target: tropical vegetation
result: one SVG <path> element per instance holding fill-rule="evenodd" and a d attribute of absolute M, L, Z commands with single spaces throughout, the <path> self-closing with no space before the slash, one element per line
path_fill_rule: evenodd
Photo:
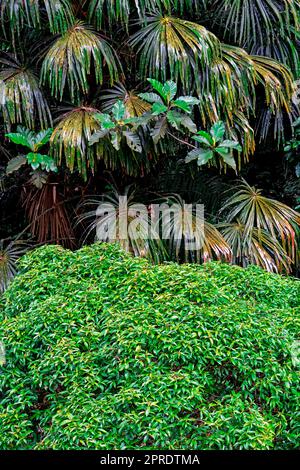
<path fill-rule="evenodd" d="M 299 447 L 299 370 L 291 352 L 299 339 L 300 211 L 300 0 L 0 0 L 0 417 L 2 429 L 0 449 L 142 448 L 199 449 L 290 449 Z M 121 213 L 129 223 L 126 239 L 121 235 Z M 125 213 L 119 202 L 127 197 Z M 167 208 L 156 216 L 156 206 Z"/>
<path fill-rule="evenodd" d="M 133 257 L 114 245 L 96 244 L 74 252 L 55 246 L 41 247 L 22 258 L 20 274 L 6 291 L 6 304 L 1 311 L 0 336 L 6 346 L 6 362 L 0 375 L 0 408 L 1 428 L 0 449 L 203 449 L 287 449 L 299 448 L 299 356 L 290 354 L 300 333 L 299 312 L 300 282 L 268 273 L 255 265 L 244 269 L 214 262 L 201 265 L 179 265 L 175 263 L 153 266 L 147 260 Z"/>

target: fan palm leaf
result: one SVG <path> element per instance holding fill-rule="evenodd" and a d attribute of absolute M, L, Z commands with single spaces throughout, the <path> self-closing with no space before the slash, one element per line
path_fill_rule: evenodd
<path fill-rule="evenodd" d="M 166 12 L 171 13 L 172 11 L 182 13 L 185 11 L 190 12 L 199 12 L 201 7 L 205 4 L 205 0 L 200 1 L 196 0 L 136 0 L 132 2 L 129 0 L 90 0 L 88 8 L 88 20 L 96 25 L 97 29 L 101 29 L 106 26 L 106 20 L 110 28 L 118 22 L 128 25 L 130 15 L 137 13 L 140 19 L 143 20 L 147 11 L 153 11 L 157 10 L 161 13 Z"/>
<path fill-rule="evenodd" d="M 130 45 L 136 48 L 140 56 L 140 70 L 143 77 L 153 77 L 165 82 L 170 77 L 176 81 L 180 81 L 186 91 L 191 89 L 193 85 L 198 84 L 198 78 L 200 69 L 209 64 L 220 54 L 220 43 L 218 39 L 204 27 L 196 23 L 171 16 L 166 16 L 157 15 L 147 17 L 145 26 L 141 21 L 141 29 L 133 35 L 130 40 Z"/>
<path fill-rule="evenodd" d="M 266 197 L 261 194 L 261 190 L 252 187 L 247 183 L 244 180 L 238 187 L 232 196 L 230 196 L 223 206 L 222 211 L 228 210 L 227 217 L 228 222 L 235 222 L 238 218 L 244 226 L 245 236 L 246 238 L 257 228 L 257 234 L 267 232 L 275 239 L 279 239 L 282 245 L 286 250 L 291 259 L 295 261 L 297 246 L 295 235 L 295 226 L 300 226 L 300 214 L 283 203 Z"/>
<path fill-rule="evenodd" d="M 46 100 L 39 86 L 38 80 L 34 73 L 27 67 L 21 64 L 10 55 L 6 55 L 5 58 L 0 59 L 0 63 L 3 67 L 0 71 L 0 108 L 8 131 L 12 124 L 21 123 L 25 124 L 28 128 L 35 129 L 35 122 L 38 118 L 40 128 L 46 128 L 50 126 L 52 121 L 50 111 Z"/>
<path fill-rule="evenodd" d="M 97 154 L 102 154 L 103 150 L 102 144 L 96 144 L 92 147 L 88 145 L 94 131 L 99 130 L 99 124 L 95 116 L 99 111 L 93 108 L 80 107 L 72 110 L 63 116 L 54 129 L 53 133 L 50 140 L 50 149 L 51 155 L 55 158 L 58 165 L 62 165 L 63 161 L 72 173 L 76 167 L 86 180 L 88 168 L 94 173 L 97 159 Z"/>
<path fill-rule="evenodd" d="M 21 31 L 25 25 L 36 28 L 41 27 L 41 7 L 46 11 L 48 18 L 50 30 L 53 33 L 60 33 L 66 31 L 70 25 L 74 22 L 74 17 L 72 9 L 71 1 L 67 0 L 43 0 L 42 2 L 38 0 L 1 0 L 0 11 L 1 22 L 4 30 L 7 22 L 12 34 L 16 33 L 20 36 Z"/>
<path fill-rule="evenodd" d="M 246 160 L 255 149 L 254 134 L 250 124 L 251 117 L 257 114 L 257 88 L 260 84 L 265 94 L 265 104 L 267 108 L 262 105 L 263 109 L 267 109 L 270 115 L 274 117 L 274 135 L 280 140 L 283 113 L 290 113 L 293 90 L 293 82 L 292 75 L 286 67 L 274 60 L 267 57 L 255 56 L 250 56 L 242 48 L 221 44 L 222 53 L 203 74 L 203 90 L 200 96 L 200 102 L 199 106 L 203 122 L 215 122 L 220 119 L 224 120 L 227 124 L 228 130 L 231 130 L 232 135 L 237 134 L 243 143 L 244 156 Z M 266 137 L 272 121 L 260 128 L 261 137 Z M 259 111 L 261 112 L 261 105 Z"/>
<path fill-rule="evenodd" d="M 270 272 L 290 272 L 291 268 L 291 260 L 282 246 L 277 239 L 272 236 L 267 230 L 259 230 L 254 227 L 249 231 L 247 227 L 239 221 L 228 223 L 222 223 L 217 225 L 224 238 L 230 247 L 233 255 L 233 263 L 245 267 L 250 264 L 254 264 L 260 266 Z"/>
<path fill-rule="evenodd" d="M 298 0 L 249 0 L 242 1 L 238 0 L 215 0 L 212 6 L 218 8 L 219 13 L 215 22 L 220 24 L 227 37 L 246 49 L 252 54 L 266 55 L 277 59 L 283 62 L 288 61 L 288 65 L 295 65 L 298 59 L 298 54 L 294 45 L 290 40 L 291 31 L 293 27 L 298 28 L 299 24 L 298 11 L 299 13 L 299 4 Z"/>
<path fill-rule="evenodd" d="M 91 145 L 90 141 L 93 134 L 101 129 L 98 121 L 95 116 L 100 112 L 96 108 L 81 107 L 73 109 L 64 115 L 55 127 L 50 140 L 50 153 L 60 167 L 63 163 L 72 173 L 76 168 L 86 181 L 89 169 L 94 174 L 96 169 L 98 160 L 103 160 L 106 167 L 115 170 L 122 170 L 128 175 L 137 176 L 149 171 L 150 163 L 148 156 L 144 153 L 137 153 L 127 147 L 121 146 L 120 150 L 116 151 L 108 138 L 100 139 L 100 141 Z"/>
<path fill-rule="evenodd" d="M 103 91 L 100 98 L 101 103 L 101 110 L 104 112 L 111 112 L 113 106 L 118 100 L 122 100 L 125 106 L 126 112 L 126 117 L 138 117 L 151 110 L 151 105 L 139 97 L 134 90 L 127 91 L 124 85 L 120 83 L 118 83 L 111 89 Z"/>
<path fill-rule="evenodd" d="M 214 225 L 205 220 L 203 214 L 197 212 L 196 208 L 190 205 L 186 206 L 183 199 L 178 195 L 171 195 L 164 198 L 160 218 L 160 222 L 162 229 L 162 237 L 165 238 L 171 258 L 178 260 L 183 259 L 187 262 L 194 262 L 199 263 L 214 260 L 231 261 L 231 251 L 229 246 L 222 235 Z"/>
<path fill-rule="evenodd" d="M 4 241 L 0 239 L 0 293 L 4 292 L 8 286 L 10 282 L 16 274 L 18 270 L 17 267 L 17 261 L 26 251 L 28 249 L 28 245 L 21 241 L 11 242 L 5 246 Z"/>
<path fill-rule="evenodd" d="M 110 45 L 103 38 L 93 31 L 89 26 L 85 26 L 82 22 L 76 22 L 64 35 L 57 39 L 48 52 L 45 57 L 42 66 L 41 77 L 43 84 L 48 83 L 52 94 L 61 101 L 67 84 L 73 102 L 78 99 L 79 89 L 83 94 L 87 95 L 89 91 L 89 84 L 88 77 L 93 71 L 95 75 L 96 84 L 102 84 L 104 79 L 104 66 L 106 67 L 111 84 L 118 79 L 121 66 L 116 54 Z"/>
<path fill-rule="evenodd" d="M 82 241 L 86 241 L 87 237 L 95 233 L 95 240 L 113 243 L 120 243 L 123 249 L 132 253 L 136 256 L 146 257 L 155 262 L 165 261 L 168 257 L 166 249 L 160 237 L 156 227 L 151 224 L 150 214 L 146 206 L 139 204 L 135 201 L 135 191 L 132 186 L 128 186 L 123 195 L 119 194 L 116 188 L 113 187 L 111 192 L 97 197 L 87 198 L 80 204 L 78 209 L 80 213 L 78 217 L 78 223 L 82 224 L 85 228 Z M 122 218 L 127 220 L 127 226 L 124 234 L 122 231 Z M 135 229 L 138 220 L 139 237 Z"/>

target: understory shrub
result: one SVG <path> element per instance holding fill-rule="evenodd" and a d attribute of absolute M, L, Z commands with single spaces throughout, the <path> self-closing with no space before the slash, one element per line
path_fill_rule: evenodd
<path fill-rule="evenodd" d="M 300 281 L 267 273 L 257 267 L 241 268 L 224 264 L 185 265 L 169 264 L 153 266 L 143 259 L 134 258 L 122 251 L 117 245 L 96 244 L 73 253 L 55 245 L 37 249 L 21 259 L 20 272 L 10 286 L 1 302 L 0 338 L 6 349 L 6 362 L 0 369 L 0 449 L 285 449 L 298 448 L 300 443 L 299 368 L 291 352 L 300 336 Z"/>

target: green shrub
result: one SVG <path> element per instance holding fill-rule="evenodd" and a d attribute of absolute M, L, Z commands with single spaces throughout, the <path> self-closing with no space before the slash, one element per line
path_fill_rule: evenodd
<path fill-rule="evenodd" d="M 0 449 L 235 449 L 288 449 L 300 447 L 299 369 L 291 356 L 291 346 L 299 337 L 300 325 L 299 316 L 300 282 L 268 273 L 256 267 L 242 268 L 212 262 L 201 266 L 171 264 L 152 266 L 145 260 L 130 257 L 114 245 L 97 244 L 74 252 L 53 246 L 39 248 L 21 259 L 21 272 L 7 290 L 1 312 L 0 338 L 6 346 L 6 363 L 0 370 Z"/>

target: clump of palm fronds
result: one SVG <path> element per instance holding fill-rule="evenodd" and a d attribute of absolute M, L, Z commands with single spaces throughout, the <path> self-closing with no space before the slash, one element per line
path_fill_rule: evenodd
<path fill-rule="evenodd" d="M 44 60 L 42 68 L 42 82 L 50 84 L 51 93 L 57 98 L 62 99 L 66 84 L 68 86 L 71 97 L 73 101 L 78 98 L 80 89 L 83 94 L 87 94 L 89 89 L 88 76 L 91 72 L 93 63 L 96 82 L 99 84 L 103 84 L 103 69 L 105 64 L 109 74 L 111 83 L 119 78 L 119 73 L 121 66 L 115 52 L 106 40 L 93 31 L 91 27 L 85 25 L 81 22 L 76 22 L 68 31 L 63 34 L 61 38 L 57 39 L 48 52 Z"/>
<path fill-rule="evenodd" d="M 220 224 L 220 229 L 226 239 L 231 247 L 236 261 L 240 264 L 254 263 L 260 265 L 270 271 L 290 271 L 292 264 L 296 262 L 298 255 L 298 249 L 296 237 L 296 231 L 300 224 L 300 214 L 280 201 L 269 198 L 262 195 L 262 191 L 251 186 L 245 181 L 239 184 L 234 192 L 227 200 L 223 206 L 221 212 L 226 213 L 226 223 Z"/>
<path fill-rule="evenodd" d="M 17 260 L 28 250 L 29 246 L 28 244 L 20 240 L 7 243 L 6 244 L 4 240 L 0 240 L 0 293 L 3 293 L 5 291 L 9 284 L 16 274 L 18 270 L 17 265 Z"/>

